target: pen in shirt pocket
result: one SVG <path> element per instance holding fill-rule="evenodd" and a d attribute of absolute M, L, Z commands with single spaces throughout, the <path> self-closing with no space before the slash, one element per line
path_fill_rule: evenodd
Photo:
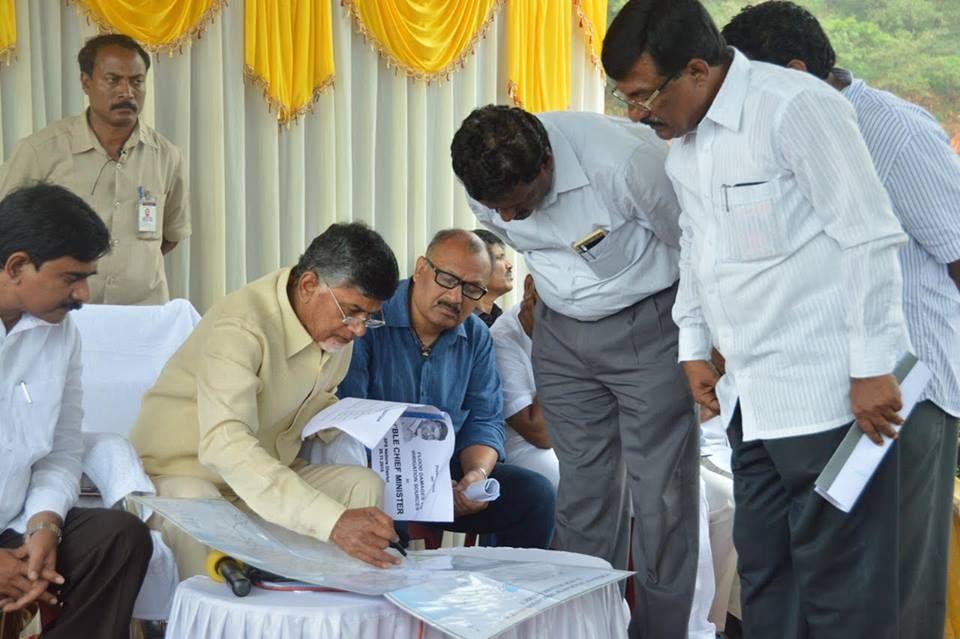
<path fill-rule="evenodd" d="M 32 404 L 32 399 L 29 393 L 27 386 L 25 382 L 21 380 L 19 383 L 20 388 L 27 403 Z"/>

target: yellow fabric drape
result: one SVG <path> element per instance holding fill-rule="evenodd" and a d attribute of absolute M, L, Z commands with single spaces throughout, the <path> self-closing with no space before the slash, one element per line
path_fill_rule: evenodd
<path fill-rule="evenodd" d="M 149 50 L 156 52 L 178 49 L 191 37 L 199 36 L 224 5 L 227 0 L 73 0 L 82 11 L 104 32 L 119 32 L 132 37 Z"/>
<path fill-rule="evenodd" d="M 502 0 L 378 0 L 342 0 L 342 4 L 349 10 L 362 34 L 374 44 L 381 56 L 388 60 L 388 64 L 403 70 L 409 76 L 426 80 L 449 75 L 470 54 L 491 23 Z"/>
<path fill-rule="evenodd" d="M 953 520 L 948 565 L 947 615 L 945 627 L 945 639 L 960 639 L 960 479 L 956 479 L 955 483 Z"/>
<path fill-rule="evenodd" d="M 310 109 L 321 92 L 332 85 L 335 75 L 330 0 L 246 0 L 244 56 L 246 75 L 262 86 L 267 102 L 277 110 L 277 119 L 282 125 L 294 120 Z"/>
<path fill-rule="evenodd" d="M 578 19 L 578 26 L 583 30 L 592 63 L 603 73 L 600 62 L 600 53 L 607 26 L 607 16 L 608 4 L 607 0 L 574 0 L 574 6 Z"/>
<path fill-rule="evenodd" d="M 0 61 L 10 65 L 15 50 L 17 36 L 15 0 L 0 0 Z"/>
<path fill-rule="evenodd" d="M 508 91 L 515 104 L 531 112 L 567 109 L 570 93 L 570 56 L 573 12 L 570 4 L 562 0 L 510 0 L 507 4 Z"/>

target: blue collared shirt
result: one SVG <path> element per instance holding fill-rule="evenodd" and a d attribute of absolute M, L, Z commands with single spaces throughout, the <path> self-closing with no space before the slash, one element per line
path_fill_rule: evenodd
<path fill-rule="evenodd" d="M 419 343 L 412 330 L 409 312 L 410 279 L 400 283 L 394 296 L 383 305 L 383 313 L 387 326 L 370 330 L 361 338 L 355 340 L 349 371 L 339 388 L 338 396 L 425 404 L 437 407 L 450 415 L 456 433 L 455 456 L 468 446 L 482 444 L 496 450 L 502 462 L 505 457 L 501 383 L 496 370 L 495 355 L 489 331 L 479 318 L 471 314 L 462 324 L 441 334 L 427 358 L 421 355 Z"/>

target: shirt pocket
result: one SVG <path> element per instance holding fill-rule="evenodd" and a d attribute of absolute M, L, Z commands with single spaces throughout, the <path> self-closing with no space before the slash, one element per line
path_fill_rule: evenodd
<path fill-rule="evenodd" d="M 11 398 L 10 433 L 0 445 L 4 461 L 0 466 L 0 503 L 10 505 L 10 509 L 16 508 L 15 514 L 22 509 L 32 474 L 32 465 L 50 453 L 53 447 L 56 426 L 60 415 L 64 385 L 63 378 L 32 382 L 17 382 Z"/>
<path fill-rule="evenodd" d="M 767 181 L 724 185 L 722 189 L 721 262 L 745 262 L 766 259 L 783 254 L 786 248 L 785 225 L 779 206 L 781 188 L 779 179 L 775 178 Z"/>
<path fill-rule="evenodd" d="M 591 258 L 583 258 L 593 273 L 601 280 L 610 279 L 625 270 L 635 259 L 643 243 L 638 236 L 645 231 L 635 221 L 629 220 L 611 231 L 597 244 L 590 251 Z"/>
<path fill-rule="evenodd" d="M 56 426 L 59 420 L 65 383 L 64 378 L 54 378 L 40 381 L 30 381 L 18 382 L 14 390 L 14 398 L 12 405 L 13 442 L 22 460 L 29 466 L 52 451 Z"/>

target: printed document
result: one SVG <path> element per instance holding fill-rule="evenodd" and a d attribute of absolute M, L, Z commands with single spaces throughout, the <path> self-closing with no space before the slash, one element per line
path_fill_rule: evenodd
<path fill-rule="evenodd" d="M 844 512 L 850 512 L 893 443 L 891 439 L 883 436 L 882 446 L 875 444 L 854 423 L 815 483 L 815 491 L 830 503 Z M 931 370 L 913 355 L 907 355 L 896 367 L 895 374 L 900 384 L 902 407 L 899 415 L 906 420 L 915 406 L 921 394 L 931 378 Z M 897 431 L 902 427 L 894 426 Z"/>

